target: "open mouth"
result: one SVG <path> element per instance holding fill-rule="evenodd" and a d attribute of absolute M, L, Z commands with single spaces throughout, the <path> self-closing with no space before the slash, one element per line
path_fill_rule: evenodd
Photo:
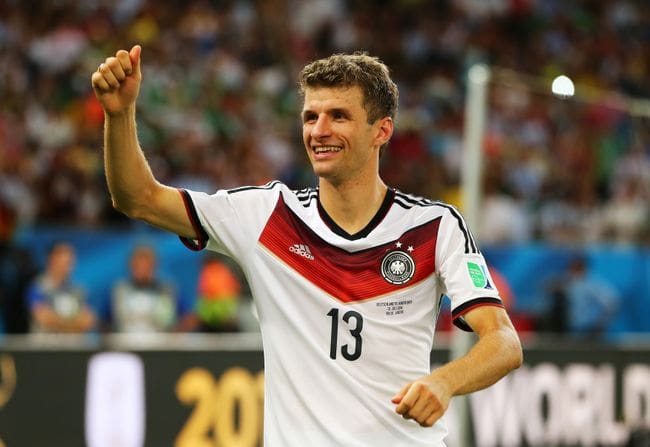
<path fill-rule="evenodd" d="M 343 148 L 339 146 L 319 146 L 317 147 L 313 147 L 313 151 L 317 154 L 327 153 L 334 152 L 340 152 Z"/>

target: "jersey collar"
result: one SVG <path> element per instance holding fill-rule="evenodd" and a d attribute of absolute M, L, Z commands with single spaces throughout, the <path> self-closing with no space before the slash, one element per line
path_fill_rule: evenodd
<path fill-rule="evenodd" d="M 350 234 L 338 225 L 328 214 L 321 204 L 319 195 L 317 202 L 317 206 L 319 214 L 324 223 L 329 227 L 332 232 L 348 240 L 356 240 L 364 238 L 370 234 L 379 224 L 387 214 L 393 202 L 395 191 L 389 187 L 386 192 L 384 199 L 379 209 L 367 225 L 362 229 L 354 234 Z"/>

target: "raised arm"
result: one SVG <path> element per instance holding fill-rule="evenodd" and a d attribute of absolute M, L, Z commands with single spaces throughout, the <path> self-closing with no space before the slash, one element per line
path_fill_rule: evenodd
<path fill-rule="evenodd" d="M 493 384 L 522 363 L 522 348 L 516 332 L 503 308 L 491 306 L 483 306 L 472 310 L 464 315 L 464 319 L 478 335 L 479 339 L 467 354 L 436 369 L 429 375 L 406 385 L 391 399 L 396 406 L 396 412 L 408 419 L 413 419 L 423 426 L 431 426 L 444 414 L 452 397 L 477 391 Z"/>
<path fill-rule="evenodd" d="M 176 189 L 160 184 L 154 177 L 138 142 L 136 128 L 136 103 L 142 78 L 141 71 L 141 47 L 137 44 L 130 51 L 120 50 L 113 56 L 107 58 L 92 75 L 91 82 L 96 96 L 103 108 L 105 116 L 104 155 L 106 177 L 114 208 L 135 219 L 142 220 L 158 227 L 188 238 L 197 237 L 186 212 L 182 197 Z"/>

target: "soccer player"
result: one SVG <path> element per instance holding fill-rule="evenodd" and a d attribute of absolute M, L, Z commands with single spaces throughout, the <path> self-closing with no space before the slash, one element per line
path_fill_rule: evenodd
<path fill-rule="evenodd" d="M 258 311 L 264 347 L 265 371 L 265 446 L 443 446 L 446 429 L 441 418 L 453 396 L 472 392 L 491 385 L 523 362 L 520 342 L 490 277 L 484 259 L 462 217 L 452 206 L 403 193 L 385 185 L 379 174 L 379 154 L 392 135 L 399 94 L 385 64 L 365 54 L 337 55 L 308 64 L 301 73 L 303 139 L 306 152 L 318 178 L 318 187 L 294 191 L 278 181 L 208 194 L 169 187 L 156 182 L 136 138 L 135 104 L 141 80 L 141 47 L 136 46 L 107 58 L 92 76 L 92 86 L 105 111 L 105 170 L 114 206 L 129 216 L 178 234 L 188 247 L 224 252 L 240 262 L 250 284 Z M 476 342 L 466 355 L 431 371 L 429 363 L 437 314 L 442 294 L 450 296 L 455 324 L 479 334 Z"/>

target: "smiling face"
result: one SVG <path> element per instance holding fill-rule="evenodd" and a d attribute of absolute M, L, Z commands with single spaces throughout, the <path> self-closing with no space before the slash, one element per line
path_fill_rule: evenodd
<path fill-rule="evenodd" d="M 359 87 L 317 87 L 305 89 L 302 115 L 304 144 L 315 174 L 336 186 L 349 181 L 361 181 L 365 178 L 370 179 L 378 175 L 379 148 L 390 138 L 394 126 L 390 117 L 381 118 L 372 123 L 368 123 L 368 115 L 363 105 L 363 93 Z"/>

